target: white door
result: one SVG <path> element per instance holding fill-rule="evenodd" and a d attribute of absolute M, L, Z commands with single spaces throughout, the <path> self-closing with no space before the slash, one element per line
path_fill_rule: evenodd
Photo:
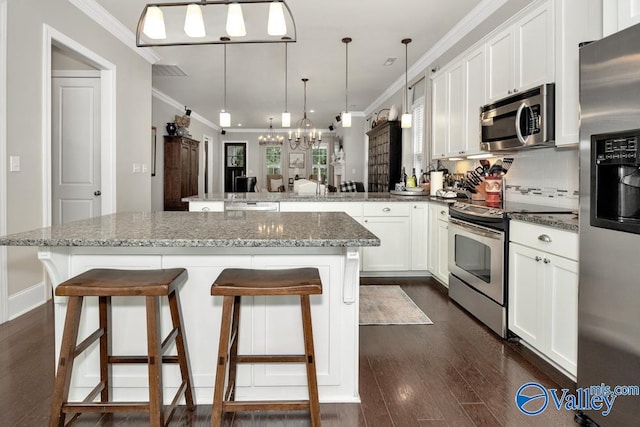
<path fill-rule="evenodd" d="M 464 128 L 463 124 L 464 110 L 464 71 L 463 62 L 458 62 L 455 67 L 448 72 L 447 86 L 448 106 L 448 127 L 447 150 L 446 155 L 461 155 L 465 153 Z"/>
<path fill-rule="evenodd" d="M 543 309 L 544 301 L 544 276 L 541 264 L 542 257 L 541 252 L 512 242 L 509 245 L 509 274 L 508 285 L 509 300 L 508 309 L 509 323 L 508 328 L 534 347 L 541 348 L 543 340 L 543 320 L 540 314 Z"/>
<path fill-rule="evenodd" d="M 510 28 L 490 39 L 487 43 L 488 67 L 487 71 L 489 78 L 488 96 L 492 101 L 509 95 L 514 87 L 514 39 L 511 27 Z"/>
<path fill-rule="evenodd" d="M 51 149 L 52 167 L 52 224 L 56 225 L 101 215 L 100 192 L 101 161 L 100 154 L 100 78 L 85 78 L 53 77 L 52 82 L 52 145 Z"/>

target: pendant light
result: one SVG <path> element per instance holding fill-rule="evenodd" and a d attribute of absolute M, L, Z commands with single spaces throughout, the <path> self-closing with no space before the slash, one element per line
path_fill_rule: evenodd
<path fill-rule="evenodd" d="M 231 118 L 230 113 L 226 112 L 227 102 L 227 89 L 226 78 L 227 72 L 226 74 L 227 52 L 227 46 L 225 43 L 224 48 L 224 57 L 223 64 L 224 70 L 223 75 L 224 75 L 223 79 L 224 91 L 224 95 L 223 99 L 225 104 L 223 104 L 224 108 L 221 110 L 219 119 L 221 127 L 231 127 Z"/>
<path fill-rule="evenodd" d="M 147 8 L 144 20 L 143 33 L 148 37 L 155 40 L 162 39 L 166 39 L 166 32 L 163 13 L 161 9 L 157 6 L 151 6 Z"/>
<path fill-rule="evenodd" d="M 242 37 L 246 36 L 246 29 L 241 5 L 238 3 L 232 3 L 228 5 L 228 11 L 226 25 L 226 30 L 228 35 L 232 37 Z"/>
<path fill-rule="evenodd" d="M 282 114 L 281 125 L 283 128 L 287 128 L 291 126 L 291 115 L 288 111 L 288 43 L 286 42 L 284 43 L 285 49 L 285 108 Z M 282 39 L 290 39 L 286 37 Z"/>
<path fill-rule="evenodd" d="M 346 37 L 341 40 L 345 45 L 346 59 L 345 64 L 345 109 L 342 115 L 342 126 L 346 128 L 347 127 L 351 127 L 351 114 L 348 108 L 348 45 L 353 39 Z"/>
<path fill-rule="evenodd" d="M 192 38 L 198 38 L 205 37 L 206 35 L 201 7 L 196 4 L 188 4 L 185 17 L 184 30 L 187 35 Z"/>
<path fill-rule="evenodd" d="M 274 1 L 270 4 L 269 11 L 267 31 L 268 35 L 273 36 L 282 36 L 287 33 L 287 29 L 284 14 L 283 5 L 281 1 Z"/>
<path fill-rule="evenodd" d="M 407 38 L 401 41 L 405 46 L 405 111 L 402 115 L 401 120 L 401 128 L 411 128 L 412 124 L 412 115 L 408 111 L 408 45 L 413 39 Z"/>

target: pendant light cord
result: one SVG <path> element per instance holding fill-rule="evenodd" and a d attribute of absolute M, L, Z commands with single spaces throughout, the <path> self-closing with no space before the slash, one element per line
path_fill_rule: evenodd
<path fill-rule="evenodd" d="M 224 44 L 224 109 L 226 113 L 227 107 L 227 56 L 227 46 L 228 45 Z"/>
<path fill-rule="evenodd" d="M 345 112 L 348 112 L 348 46 L 348 42 L 345 43 L 346 49 L 346 58 L 345 60 L 346 64 L 345 71 L 346 69 L 345 78 Z"/>
<path fill-rule="evenodd" d="M 285 47 L 285 112 L 288 112 L 288 43 L 284 43 Z"/>
<path fill-rule="evenodd" d="M 405 43 L 405 113 L 408 113 L 408 43 Z"/>

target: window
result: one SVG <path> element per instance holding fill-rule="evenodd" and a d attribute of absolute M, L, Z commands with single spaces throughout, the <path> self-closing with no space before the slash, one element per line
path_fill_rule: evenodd
<path fill-rule="evenodd" d="M 321 182 L 326 182 L 328 170 L 328 150 L 326 146 L 321 146 L 320 148 L 316 148 L 312 149 L 312 174 L 316 175 L 320 178 Z"/>
<path fill-rule="evenodd" d="M 282 174 L 282 168 L 281 157 L 282 151 L 280 146 L 266 146 L 266 167 L 267 175 L 272 174 Z"/>
<path fill-rule="evenodd" d="M 424 118 L 425 114 L 424 101 L 425 97 L 419 97 L 412 105 L 412 117 L 413 125 L 411 129 L 412 135 L 412 167 L 415 168 L 418 173 L 423 167 L 423 157 L 424 135 Z"/>

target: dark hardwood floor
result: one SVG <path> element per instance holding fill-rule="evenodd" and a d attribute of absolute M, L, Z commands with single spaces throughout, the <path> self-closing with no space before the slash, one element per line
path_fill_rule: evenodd
<path fill-rule="evenodd" d="M 520 414 L 514 403 L 515 392 L 525 382 L 536 381 L 548 387 L 575 388 L 574 384 L 520 345 L 501 340 L 448 299 L 445 289 L 431 279 L 362 279 L 362 284 L 399 284 L 433 321 L 433 325 L 360 326 L 360 384 L 361 404 L 321 404 L 323 426 L 416 426 L 431 427 L 454 426 L 574 426 L 572 413 L 549 408 L 539 416 L 531 417 Z M 54 372 L 53 305 L 49 303 L 0 327 L 0 426 L 42 426 L 47 424 Z M 239 414 L 226 420 L 230 426 L 309 426 L 307 412 Z M 78 426 L 148 426 L 148 418 L 143 415 L 102 415 L 84 414 L 72 424 Z M 208 426 L 211 405 L 199 405 L 193 414 L 179 407 L 169 425 Z"/>

